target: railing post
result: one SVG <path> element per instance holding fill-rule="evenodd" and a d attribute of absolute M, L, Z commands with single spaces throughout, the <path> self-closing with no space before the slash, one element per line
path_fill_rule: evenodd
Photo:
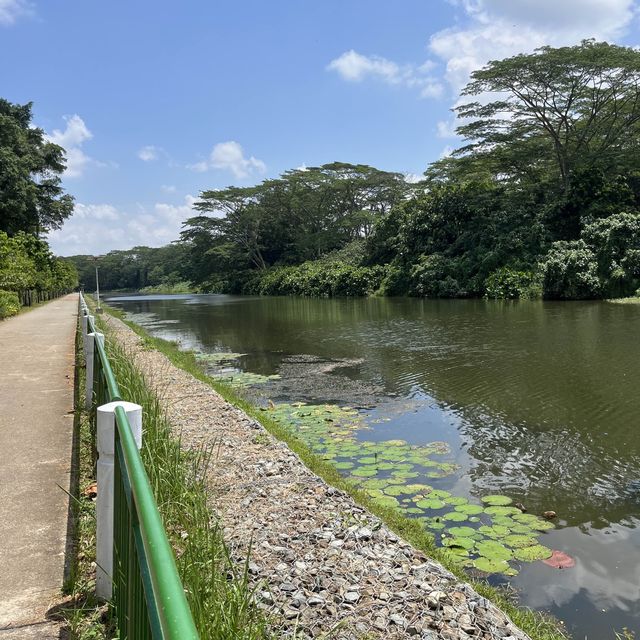
<path fill-rule="evenodd" d="M 98 452 L 97 475 L 97 494 L 96 561 L 97 565 L 96 586 L 97 597 L 107 600 L 111 599 L 113 587 L 114 505 L 114 475 L 115 431 L 116 427 L 115 410 L 118 405 L 125 410 L 134 438 L 140 450 L 142 443 L 142 406 L 130 402 L 116 401 L 97 407 L 97 446 Z"/>
<path fill-rule="evenodd" d="M 85 406 L 87 410 L 91 409 L 93 398 L 94 376 L 94 361 L 95 339 L 99 340 L 101 344 L 104 344 L 104 334 L 97 332 L 87 334 L 86 345 L 87 349 L 85 355 L 85 385 L 86 391 Z"/>

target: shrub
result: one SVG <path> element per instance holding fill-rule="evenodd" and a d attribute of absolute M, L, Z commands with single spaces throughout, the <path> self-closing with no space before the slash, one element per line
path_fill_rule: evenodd
<path fill-rule="evenodd" d="M 20 304 L 18 296 L 16 293 L 2 290 L 0 290 L 0 319 L 6 318 L 17 314 L 20 309 Z"/>
<path fill-rule="evenodd" d="M 449 298 L 466 296 L 466 292 L 462 289 L 456 276 L 454 261 L 440 254 L 421 255 L 418 263 L 413 266 L 410 275 L 411 279 L 410 294 L 416 296 Z"/>
<path fill-rule="evenodd" d="M 493 299 L 531 299 L 540 297 L 542 292 L 541 286 L 538 278 L 534 272 L 530 271 L 519 271 L 510 267 L 503 267 L 491 273 L 486 279 L 484 284 L 485 288 L 485 297 Z"/>
<path fill-rule="evenodd" d="M 601 297 L 602 289 L 597 273 L 597 264 L 595 255 L 582 239 L 577 241 L 561 241 L 553 243 L 551 248 L 540 265 L 543 282 L 543 294 L 545 298 L 560 299 L 589 299 Z"/>
<path fill-rule="evenodd" d="M 293 267 L 275 267 L 255 275 L 244 284 L 243 293 L 266 295 L 296 295 L 314 297 L 351 296 L 353 297 L 370 295 L 379 288 L 385 274 L 385 268 L 380 266 L 366 267 L 353 266 L 342 262 L 309 262 Z"/>

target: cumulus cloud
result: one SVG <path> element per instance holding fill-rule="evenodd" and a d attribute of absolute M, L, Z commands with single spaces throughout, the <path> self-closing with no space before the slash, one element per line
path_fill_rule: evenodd
<path fill-rule="evenodd" d="M 159 152 L 158 148 L 152 145 L 148 145 L 141 148 L 138 152 L 138 158 L 146 162 L 154 161 L 154 160 L 158 159 Z"/>
<path fill-rule="evenodd" d="M 25 0 L 0 0 L 0 25 L 8 26 L 14 24 L 19 17 L 29 15 L 32 13 L 31 4 Z"/>
<path fill-rule="evenodd" d="M 119 208 L 110 204 L 90 204 L 76 203 L 72 217 L 65 222 L 62 228 L 51 232 L 48 239 L 54 252 L 58 255 L 102 254 L 115 249 L 126 249 L 141 245 L 155 247 L 162 246 L 178 239 L 183 222 L 194 214 L 193 205 L 197 198 L 188 194 L 181 204 L 159 202 L 150 207 L 138 206 L 131 208 Z"/>
<path fill-rule="evenodd" d="M 70 178 L 78 177 L 82 175 L 87 165 L 93 161 L 90 157 L 85 154 L 81 147 L 86 141 L 91 139 L 93 135 L 79 115 L 76 114 L 72 116 L 64 116 L 66 126 L 64 130 L 55 129 L 52 133 L 47 136 L 48 140 L 63 147 L 66 151 L 67 167 L 63 175 Z"/>
<path fill-rule="evenodd" d="M 444 77 L 455 95 L 467 84 L 471 72 L 484 66 L 488 61 L 528 52 L 543 45 L 559 46 L 576 44 L 583 39 L 614 40 L 624 32 L 633 18 L 636 8 L 633 0 L 518 0 L 451 0 L 452 4 L 462 8 L 468 20 L 467 25 L 443 30 L 430 37 L 429 50 L 444 62 L 445 68 Z"/>
<path fill-rule="evenodd" d="M 363 55 L 353 50 L 349 50 L 333 60 L 327 65 L 327 70 L 337 72 L 344 80 L 352 82 L 360 82 L 368 78 L 376 79 L 390 85 L 399 85 L 418 89 L 422 97 L 437 97 L 441 95 L 443 90 L 441 83 L 434 79 L 431 74 L 434 66 L 433 62 L 429 60 L 420 65 L 400 65 L 383 57 L 375 55 L 369 56 Z"/>
<path fill-rule="evenodd" d="M 241 179 L 246 178 L 255 173 L 264 173 L 266 170 L 266 165 L 263 161 L 252 156 L 246 157 L 242 147 L 237 141 L 228 141 L 215 144 L 208 159 L 191 164 L 187 167 L 197 172 L 203 172 L 213 169 L 226 170 L 231 172 L 236 179 Z"/>

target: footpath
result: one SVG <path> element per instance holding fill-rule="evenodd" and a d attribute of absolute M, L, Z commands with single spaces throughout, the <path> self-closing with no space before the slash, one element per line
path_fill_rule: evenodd
<path fill-rule="evenodd" d="M 65 571 L 69 500 L 72 447 L 73 426 L 74 354 L 78 299 L 77 294 L 71 294 L 0 323 L 0 640 L 37 638 L 46 640 L 63 638 L 60 625 L 50 619 L 61 594 Z"/>

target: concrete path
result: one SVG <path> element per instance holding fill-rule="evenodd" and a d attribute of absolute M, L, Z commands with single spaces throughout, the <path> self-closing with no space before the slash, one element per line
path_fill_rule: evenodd
<path fill-rule="evenodd" d="M 48 621 L 47 613 L 59 600 L 64 577 L 69 500 L 62 488 L 69 491 L 72 450 L 73 412 L 74 345 L 78 299 L 77 294 L 72 294 L 0 323 L 0 640 L 23 638 L 62 638 L 60 625 Z"/>

